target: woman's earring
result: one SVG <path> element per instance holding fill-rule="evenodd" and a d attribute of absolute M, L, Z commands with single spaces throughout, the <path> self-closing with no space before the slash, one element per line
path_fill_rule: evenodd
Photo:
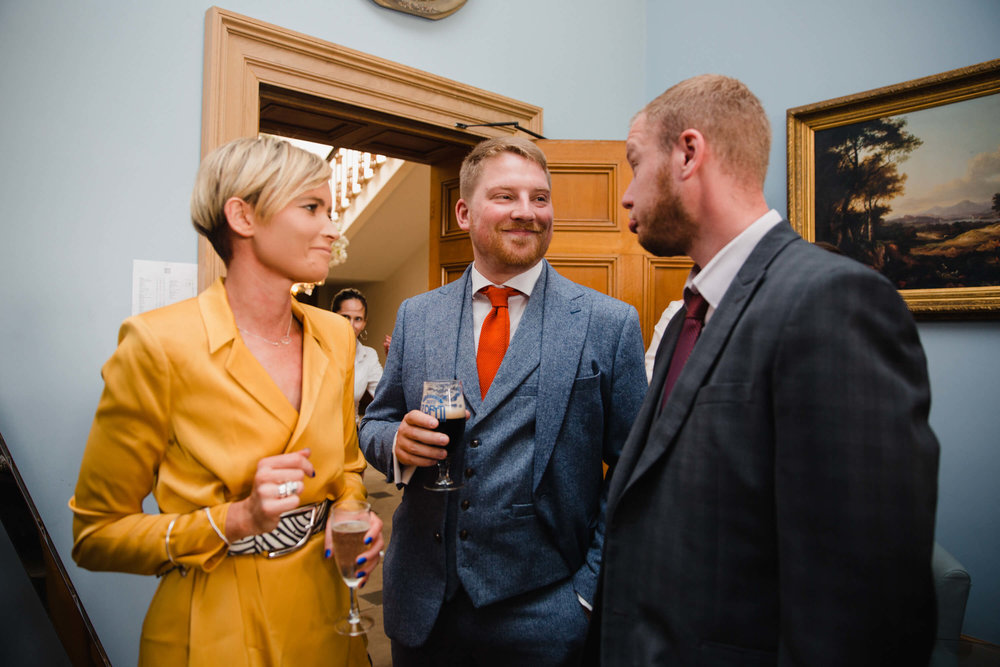
<path fill-rule="evenodd" d="M 361 342 L 364 343 L 367 341 L 368 334 L 367 329 L 364 329 L 359 335 L 358 337 Z"/>

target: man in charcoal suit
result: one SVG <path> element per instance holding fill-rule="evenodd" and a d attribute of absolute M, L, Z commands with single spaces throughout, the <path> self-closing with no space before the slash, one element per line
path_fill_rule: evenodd
<path fill-rule="evenodd" d="M 626 145 L 634 179 L 622 200 L 641 245 L 658 256 L 688 254 L 696 263 L 686 283 L 686 307 L 670 322 L 657 355 L 650 389 L 625 446 L 609 492 L 603 567 L 587 657 L 603 665 L 926 665 L 934 635 L 934 594 L 930 566 L 934 530 L 938 444 L 927 422 L 930 398 L 925 360 L 912 317 L 893 286 L 873 269 L 805 242 L 764 201 L 763 188 L 770 142 L 769 122 L 757 98 L 735 79 L 708 74 L 681 82 L 650 103 L 633 120 Z"/>
<path fill-rule="evenodd" d="M 635 308 L 561 278 L 543 258 L 552 234 L 551 182 L 544 154 L 528 140 L 505 138 L 480 143 L 462 162 L 458 224 L 470 233 L 475 261 L 457 281 L 405 301 L 399 309 L 384 374 L 360 427 L 361 448 L 373 466 L 407 488 L 393 521 L 393 532 L 384 567 L 385 633 L 390 637 L 395 667 L 415 665 L 563 665 L 579 663 L 603 545 L 603 517 L 607 491 L 601 460 L 613 466 L 646 390 L 642 342 Z M 449 466 L 465 483 L 461 490 L 444 493 L 425 490 L 424 484 L 433 479 L 448 436 L 432 431 L 438 421 L 419 411 L 424 380 L 462 379 L 470 418 Z M 490 351 L 497 344 L 494 327 L 502 318 L 507 329 L 502 349 Z M 500 367 L 487 370 L 489 353 Z"/>

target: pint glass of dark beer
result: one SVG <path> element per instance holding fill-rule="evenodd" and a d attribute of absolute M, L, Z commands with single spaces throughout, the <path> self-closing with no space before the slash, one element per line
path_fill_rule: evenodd
<path fill-rule="evenodd" d="M 446 450 L 450 456 L 463 437 L 466 418 L 466 411 L 462 384 L 459 379 L 424 381 L 421 411 L 435 417 L 439 423 L 435 431 L 446 434 L 449 440 Z M 435 491 L 451 491 L 462 487 L 461 482 L 456 482 L 450 477 L 449 470 L 450 460 L 446 458 L 437 462 L 438 472 L 437 478 L 434 482 L 427 484 L 424 488 Z"/>

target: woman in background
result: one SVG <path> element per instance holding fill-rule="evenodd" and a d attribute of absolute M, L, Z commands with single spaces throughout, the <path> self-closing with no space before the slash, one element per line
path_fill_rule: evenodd
<path fill-rule="evenodd" d="M 272 137 L 231 141 L 205 157 L 198 174 L 191 204 L 194 226 L 209 239 L 227 267 L 227 275 L 195 298 L 126 319 L 120 331 L 118 348 L 103 368 L 105 386 L 89 436 L 74 497 L 74 559 L 84 568 L 161 576 L 142 629 L 139 663 L 162 665 L 310 665 L 368 665 L 364 639 L 338 636 L 333 623 L 347 614 L 348 592 L 331 556 L 332 534 L 326 520 L 331 500 L 366 497 L 353 412 L 354 332 L 343 319 L 291 299 L 291 285 L 324 279 L 337 230 L 331 220 L 330 167 L 320 158 Z M 358 569 L 365 577 L 379 561 L 382 522 L 374 514 Z M 152 491 L 161 514 L 143 514 L 142 501 Z"/>
<path fill-rule="evenodd" d="M 384 370 L 379 362 L 375 349 L 362 344 L 367 323 L 367 302 L 364 296 L 358 289 L 346 288 L 339 291 L 334 297 L 331 304 L 332 311 L 345 317 L 351 324 L 357 337 L 355 360 L 354 401 L 356 411 L 359 415 L 363 414 L 363 408 L 360 404 L 366 393 L 370 395 L 365 404 L 374 397 L 375 390 Z"/>

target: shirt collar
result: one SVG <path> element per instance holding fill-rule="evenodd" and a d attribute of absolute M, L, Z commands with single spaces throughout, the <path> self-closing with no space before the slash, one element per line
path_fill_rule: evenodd
<path fill-rule="evenodd" d="M 514 288 L 524 295 L 529 297 L 541 274 L 544 262 L 540 261 L 526 271 L 515 276 L 499 286 L 504 286 Z M 472 289 L 474 295 L 486 286 L 494 284 L 481 274 L 473 263 L 471 271 Z"/>
<path fill-rule="evenodd" d="M 776 210 L 772 209 L 756 220 L 727 244 L 702 268 L 694 266 L 685 283 L 686 288 L 691 286 L 706 299 L 712 311 L 717 308 L 736 275 L 762 237 L 783 219 Z"/>

